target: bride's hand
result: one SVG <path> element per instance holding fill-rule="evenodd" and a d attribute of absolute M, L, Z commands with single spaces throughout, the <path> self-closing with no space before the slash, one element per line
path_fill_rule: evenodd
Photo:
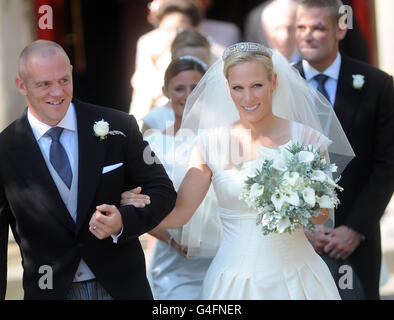
<path fill-rule="evenodd" d="M 174 240 L 172 240 L 171 246 L 176 250 L 179 255 L 185 258 L 187 258 L 187 247 L 182 246 L 179 244 Z"/>
<path fill-rule="evenodd" d="M 144 208 L 145 206 L 150 204 L 150 197 L 141 193 L 142 189 L 141 187 L 137 187 L 137 188 L 126 191 L 121 194 L 121 199 L 120 203 L 122 206 L 127 205 L 132 205 L 138 208 Z"/>

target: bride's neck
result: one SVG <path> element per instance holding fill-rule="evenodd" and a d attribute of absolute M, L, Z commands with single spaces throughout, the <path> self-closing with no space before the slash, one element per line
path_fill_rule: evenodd
<path fill-rule="evenodd" d="M 269 144 L 270 145 L 278 145 L 284 141 L 281 140 L 287 140 L 287 135 L 289 122 L 285 119 L 279 118 L 272 114 L 270 114 L 257 122 L 253 122 L 240 121 L 239 125 L 240 124 L 243 128 L 251 130 L 251 135 L 252 141 L 261 145 Z"/>
<path fill-rule="evenodd" d="M 253 137 L 257 137 L 262 135 L 266 135 L 274 129 L 277 125 L 279 118 L 275 117 L 273 114 L 269 114 L 264 117 L 264 118 L 257 122 L 241 121 L 241 125 L 247 129 L 250 129 Z"/>

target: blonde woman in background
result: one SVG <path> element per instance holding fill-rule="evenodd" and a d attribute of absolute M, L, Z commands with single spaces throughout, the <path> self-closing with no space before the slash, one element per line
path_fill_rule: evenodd
<path fill-rule="evenodd" d="M 131 85 L 133 89 L 132 99 L 130 109 L 130 113 L 134 115 L 141 130 L 142 122 L 141 118 L 147 114 L 154 106 L 161 105 L 168 101 L 162 93 L 163 79 L 164 73 L 171 60 L 170 48 L 178 30 L 182 30 L 196 28 L 199 24 L 201 20 L 201 9 L 199 5 L 190 0 L 165 0 L 159 7 L 156 17 L 155 24 L 158 26 L 153 30 L 145 34 L 138 39 L 135 66 L 135 71 L 131 79 Z"/>
<path fill-rule="evenodd" d="M 211 46 L 209 40 L 200 33 L 194 29 L 187 29 L 178 33 L 171 46 L 171 58 L 174 59 L 184 56 L 194 56 L 201 60 L 205 65 L 205 67 L 209 66 L 215 58 L 211 52 Z M 163 131 L 168 127 L 173 124 L 175 119 L 173 109 L 171 106 L 171 100 L 165 104 L 153 107 L 142 119 L 143 124 L 141 131 L 144 134 L 149 129 L 156 129 Z"/>

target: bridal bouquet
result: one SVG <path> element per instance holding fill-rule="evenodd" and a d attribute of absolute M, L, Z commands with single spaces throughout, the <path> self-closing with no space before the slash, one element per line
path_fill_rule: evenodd
<path fill-rule="evenodd" d="M 260 157 L 242 168 L 247 177 L 243 191 L 239 198 L 245 200 L 248 206 L 257 210 L 257 225 L 262 225 L 262 234 L 291 232 L 301 226 L 305 227 L 312 231 L 314 230 L 314 225 L 309 219 L 322 213 L 322 210 L 334 209 L 339 203 L 335 189 L 343 190 L 331 177 L 331 173 L 336 172 L 337 168 L 335 164 L 327 162 L 321 151 L 310 145 L 304 145 L 291 142 L 276 149 L 264 147 L 259 147 Z"/>

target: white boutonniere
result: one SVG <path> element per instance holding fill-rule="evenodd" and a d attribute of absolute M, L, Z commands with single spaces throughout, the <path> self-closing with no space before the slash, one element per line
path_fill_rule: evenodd
<path fill-rule="evenodd" d="M 354 75 L 352 75 L 353 79 L 353 87 L 358 90 L 361 90 L 365 82 L 364 75 L 358 74 Z"/>
<path fill-rule="evenodd" d="M 123 132 L 115 130 L 109 130 L 109 123 L 103 119 L 99 121 L 96 121 L 93 127 L 94 134 L 95 136 L 100 138 L 100 141 L 106 139 L 108 134 L 111 135 L 117 135 L 117 134 L 125 136 L 125 135 Z"/>

